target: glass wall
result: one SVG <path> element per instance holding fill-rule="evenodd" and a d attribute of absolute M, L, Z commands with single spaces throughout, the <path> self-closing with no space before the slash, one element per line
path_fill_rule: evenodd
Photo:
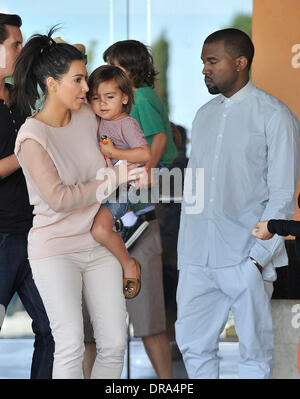
<path fill-rule="evenodd" d="M 102 55 L 105 49 L 115 41 L 127 39 L 135 39 L 154 47 L 159 39 L 163 38 L 169 49 L 167 76 L 167 89 L 170 118 L 174 123 L 185 127 L 189 136 L 193 119 L 198 108 L 212 98 L 205 87 L 202 73 L 201 50 L 204 39 L 213 31 L 232 25 L 235 17 L 241 14 L 251 16 L 252 12 L 252 0 L 97 0 L 52 0 L 48 2 L 33 0 L 0 0 L 0 12 L 6 12 L 20 15 L 23 21 L 22 30 L 25 42 L 33 33 L 46 33 L 52 25 L 60 24 L 61 28 L 56 35 L 71 43 L 83 43 L 87 48 L 89 72 L 103 63 Z M 16 299 L 12 305 L 16 310 L 20 310 L 20 303 Z M 12 318 L 13 309 L 8 313 Z"/>
<path fill-rule="evenodd" d="M 89 58 L 88 70 L 92 71 L 96 66 L 103 64 L 102 53 L 112 42 L 129 38 L 139 40 L 146 44 L 154 45 L 162 35 L 167 40 L 169 47 L 168 88 L 168 100 L 171 120 L 190 129 L 194 116 L 198 108 L 211 98 L 204 84 L 202 75 L 201 48 L 205 37 L 214 31 L 231 25 L 235 16 L 242 14 L 252 15 L 252 0 L 101 0 L 52 0 L 48 2 L 33 0 L 0 0 L 0 10 L 21 15 L 23 22 L 22 31 L 26 40 L 35 32 L 45 32 L 52 26 L 59 23 L 62 27 L 56 34 L 71 43 L 82 43 L 88 48 Z"/>

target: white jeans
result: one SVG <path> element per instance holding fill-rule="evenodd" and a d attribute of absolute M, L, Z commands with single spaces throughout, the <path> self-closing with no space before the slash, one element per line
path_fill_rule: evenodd
<path fill-rule="evenodd" d="M 30 261 L 34 279 L 39 291 L 48 315 L 55 343 L 55 349 L 53 369 L 53 378 L 74 379 L 82 379 L 82 363 L 84 351 L 84 342 L 82 308 L 82 290 L 87 305 L 94 331 L 97 349 L 97 357 L 92 372 L 91 378 L 111 379 L 120 378 L 122 372 L 126 345 L 126 308 L 122 285 L 122 269 L 116 258 L 102 245 L 89 251 L 56 256 Z"/>
<path fill-rule="evenodd" d="M 272 290 L 272 283 L 263 281 L 262 275 L 252 261 L 248 260 L 237 266 L 213 269 L 208 267 L 194 266 L 187 266 L 180 270 L 177 294 L 178 315 L 175 325 L 177 343 L 181 351 L 189 378 L 219 378 L 219 360 L 217 356 L 219 337 L 228 319 L 229 309 L 234 313 L 235 326 L 239 341 L 240 354 L 239 373 L 239 378 L 270 378 L 272 370 L 273 340 L 272 319 L 270 305 L 270 297 Z"/>

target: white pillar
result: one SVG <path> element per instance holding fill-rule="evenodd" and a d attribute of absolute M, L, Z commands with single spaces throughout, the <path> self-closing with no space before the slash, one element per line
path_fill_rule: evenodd
<path fill-rule="evenodd" d="M 147 43 L 150 47 L 151 45 L 151 0 L 147 0 Z"/>
<path fill-rule="evenodd" d="M 113 44 L 114 42 L 114 2 L 113 0 L 109 0 L 109 8 L 110 20 L 109 18 L 110 33 L 109 38 L 110 36 L 110 44 Z"/>
<path fill-rule="evenodd" d="M 129 40 L 130 36 L 130 0 L 127 0 L 126 3 L 126 39 Z"/>

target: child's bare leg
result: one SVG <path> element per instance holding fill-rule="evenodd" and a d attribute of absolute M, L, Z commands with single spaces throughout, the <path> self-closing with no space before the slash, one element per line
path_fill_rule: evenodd
<path fill-rule="evenodd" d="M 136 264 L 133 258 L 131 258 L 128 252 L 122 239 L 119 234 L 113 231 L 113 217 L 110 211 L 103 205 L 102 205 L 99 210 L 94 219 L 94 222 L 91 231 L 92 235 L 96 241 L 102 244 L 118 259 L 121 264 L 124 273 L 124 277 L 130 278 L 135 278 L 137 275 Z"/>

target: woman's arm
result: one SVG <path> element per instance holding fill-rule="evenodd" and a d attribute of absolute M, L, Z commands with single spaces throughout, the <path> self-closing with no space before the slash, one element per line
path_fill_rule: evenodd
<path fill-rule="evenodd" d="M 51 158 L 45 149 L 36 141 L 32 139 L 26 139 L 22 144 L 20 153 L 22 166 L 24 165 L 28 172 L 32 180 L 38 189 L 43 200 L 56 212 L 66 212 L 88 206 L 96 203 L 96 191 L 101 182 L 95 179 L 82 184 L 72 185 L 67 185 L 63 183 L 55 166 Z"/>
<path fill-rule="evenodd" d="M 104 173 L 98 173 L 97 179 L 73 185 L 67 185 L 63 183 L 51 158 L 45 149 L 34 139 L 26 139 L 21 146 L 21 150 L 19 154 L 21 164 L 28 172 L 33 182 L 38 189 L 43 200 L 56 212 L 66 212 L 89 206 L 97 202 L 101 203 L 106 198 L 115 190 L 118 185 L 129 180 L 134 180 L 143 168 L 137 168 L 135 164 L 127 168 L 122 165 L 118 167 L 104 168 L 99 171 Z"/>

